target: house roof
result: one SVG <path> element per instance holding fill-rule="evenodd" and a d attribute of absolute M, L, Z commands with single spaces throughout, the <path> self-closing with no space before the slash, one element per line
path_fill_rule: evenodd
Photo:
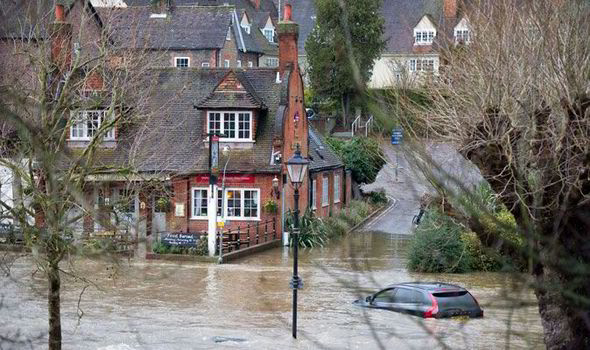
<path fill-rule="evenodd" d="M 199 109 L 212 108 L 245 108 L 266 109 L 266 105 L 258 95 L 249 80 L 233 71 L 229 71 L 211 93 L 195 105 Z"/>
<path fill-rule="evenodd" d="M 210 95 L 231 69 L 226 68 L 212 69 L 190 68 L 186 69 L 161 68 L 152 70 L 148 81 L 155 86 L 147 100 L 145 120 L 129 129 L 114 150 L 101 150 L 99 164 L 106 166 L 129 164 L 140 172 L 155 173 L 162 172 L 176 174 L 204 173 L 208 171 L 208 150 L 206 141 L 204 113 L 195 108 L 196 104 Z M 270 165 L 274 132 L 275 114 L 278 108 L 280 88 L 275 82 L 276 70 L 265 68 L 251 68 L 247 70 L 232 70 L 239 80 L 248 83 L 268 109 L 259 113 L 256 124 L 255 141 L 248 150 L 237 146 L 230 152 L 227 172 L 242 173 L 280 172 L 280 165 Z M 220 159 L 220 164 L 226 164 L 223 155 Z"/>
<path fill-rule="evenodd" d="M 309 126 L 309 157 L 310 161 L 309 168 L 309 172 L 314 172 L 342 167 L 345 166 L 339 158 L 324 141 L 323 136 L 310 125 Z"/>
<path fill-rule="evenodd" d="M 232 21 L 233 7 L 183 6 L 177 6 L 167 14 L 167 18 L 151 18 L 153 11 L 152 6 L 137 6 L 124 8 L 97 8 L 101 18 L 112 33 L 113 41 L 119 44 L 121 48 L 177 49 L 219 49 L 224 46 L 228 29 Z"/>
<path fill-rule="evenodd" d="M 29 39 L 42 40 L 46 39 L 49 31 L 48 25 L 54 19 L 53 2 L 49 1 L 38 1 L 15 0 L 11 1 L 7 1 L 0 6 L 0 38 L 21 39 Z"/>
<path fill-rule="evenodd" d="M 381 9 L 381 13 L 384 19 L 384 38 L 386 42 L 384 53 L 394 54 L 405 53 L 412 53 L 414 50 L 414 44 L 413 29 L 424 15 L 428 15 L 437 27 L 446 32 L 450 24 L 445 22 L 454 21 L 456 19 L 445 19 L 443 15 L 443 0 L 384 0 Z M 300 25 L 298 47 L 300 54 L 304 54 L 305 41 L 313 29 L 316 23 L 316 14 L 313 0 L 289 0 L 293 8 L 293 20 Z"/>

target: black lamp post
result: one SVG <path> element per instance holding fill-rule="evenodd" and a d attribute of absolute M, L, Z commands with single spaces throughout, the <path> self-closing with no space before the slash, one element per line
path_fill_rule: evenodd
<path fill-rule="evenodd" d="M 293 290 L 293 309 L 292 332 L 293 338 L 296 338 L 297 328 L 297 290 L 302 287 L 302 281 L 298 275 L 298 244 L 299 222 L 299 189 L 303 182 L 307 171 L 308 160 L 302 157 L 301 154 L 299 145 L 298 145 L 295 153 L 287 162 L 287 167 L 290 179 L 294 189 L 294 228 L 293 232 L 294 236 L 292 241 L 294 244 L 293 274 L 290 286 Z"/>

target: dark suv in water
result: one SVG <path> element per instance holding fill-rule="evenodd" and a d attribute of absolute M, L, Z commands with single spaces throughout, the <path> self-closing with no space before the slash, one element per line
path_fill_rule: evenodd
<path fill-rule="evenodd" d="M 354 304 L 364 307 L 385 309 L 414 315 L 426 318 L 440 318 L 458 316 L 483 317 L 483 311 L 473 296 L 465 289 L 459 286 L 444 283 L 432 282 L 423 283 L 421 282 L 412 282 L 408 283 L 394 284 L 372 295 L 368 296 L 364 299 L 356 300 Z"/>

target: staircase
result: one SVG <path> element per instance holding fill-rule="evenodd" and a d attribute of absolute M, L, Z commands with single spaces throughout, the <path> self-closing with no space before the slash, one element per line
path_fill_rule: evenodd
<path fill-rule="evenodd" d="M 333 137 L 344 138 L 351 138 L 357 136 L 363 136 L 367 137 L 370 132 L 371 132 L 374 120 L 373 116 L 368 116 L 370 117 L 365 119 L 360 115 L 358 115 L 350 126 L 350 128 L 341 127 L 337 127 L 333 129 L 332 135 Z"/>

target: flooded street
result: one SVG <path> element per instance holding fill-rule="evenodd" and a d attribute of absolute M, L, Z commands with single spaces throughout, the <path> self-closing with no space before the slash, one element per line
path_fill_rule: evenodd
<path fill-rule="evenodd" d="M 63 277 L 62 320 L 64 349 L 227 349 L 238 348 L 261 349 L 374 349 L 379 348 L 396 349 L 451 348 L 455 349 L 542 348 L 542 330 L 534 296 L 530 290 L 523 287 L 523 276 L 495 273 L 479 273 L 456 275 L 436 275 L 409 273 L 405 268 L 405 258 L 408 236 L 377 233 L 356 233 L 325 248 L 300 251 L 300 273 L 304 281 L 304 289 L 299 292 L 298 340 L 291 339 L 291 291 L 288 286 L 292 271 L 292 260 L 288 249 L 278 248 L 225 265 L 190 263 L 128 261 L 112 262 L 89 260 L 76 261 L 73 265 L 78 274 L 95 283 L 86 289 L 77 308 L 80 293 L 86 284 L 67 276 Z M 485 310 L 485 318 L 466 321 L 423 319 L 382 310 L 364 309 L 353 306 L 352 302 L 388 284 L 416 280 L 434 280 L 459 284 L 469 289 Z M 39 273 L 32 276 L 32 261 L 28 257 L 17 260 L 11 268 L 11 277 L 1 276 L 0 281 L 3 303 L 0 312 L 0 335 L 27 340 L 30 344 L 17 344 L 14 348 L 46 348 L 47 316 L 45 282 Z M 5 341 L 2 348 L 12 348 Z"/>

